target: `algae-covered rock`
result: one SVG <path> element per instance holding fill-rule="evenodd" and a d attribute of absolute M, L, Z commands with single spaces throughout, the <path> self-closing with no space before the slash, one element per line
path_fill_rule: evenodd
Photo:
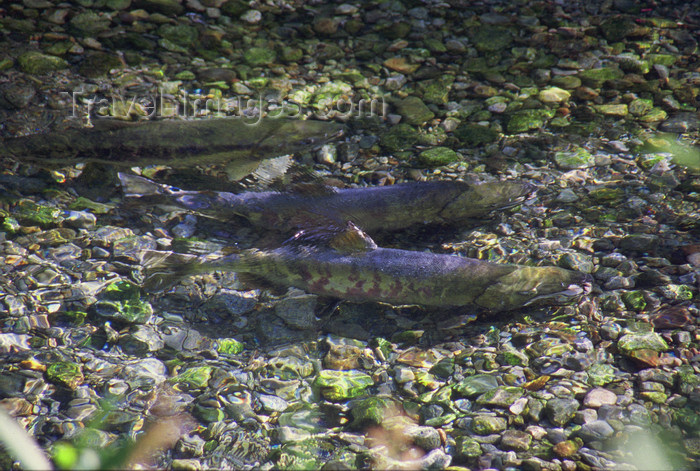
<path fill-rule="evenodd" d="M 425 104 L 421 99 L 415 96 L 410 96 L 396 103 L 397 111 L 403 118 L 406 123 L 413 125 L 421 125 L 435 117 L 435 115 Z"/>
<path fill-rule="evenodd" d="M 678 55 L 668 54 L 658 54 L 658 53 L 645 54 L 645 59 L 652 65 L 661 65 L 669 67 L 675 64 L 678 59 Z"/>
<path fill-rule="evenodd" d="M 585 149 L 577 146 L 574 150 L 568 151 L 560 151 L 555 153 L 553 158 L 558 167 L 565 170 L 570 170 L 574 169 L 591 167 L 595 165 L 595 159 L 593 155 Z"/>
<path fill-rule="evenodd" d="M 529 362 L 529 357 L 524 353 L 518 350 L 508 350 L 501 353 L 500 356 L 505 364 L 513 366 L 520 366 L 524 367 L 528 366 Z"/>
<path fill-rule="evenodd" d="M 158 331 L 151 326 L 143 325 L 136 325 L 131 331 L 119 338 L 119 345 L 124 353 L 131 355 L 136 355 L 140 356 L 161 350 L 165 344 Z"/>
<path fill-rule="evenodd" d="M 592 273 L 594 268 L 594 264 L 590 255 L 579 254 L 579 253 L 566 252 L 560 256 L 558 265 L 562 267 L 582 272 L 583 273 Z"/>
<path fill-rule="evenodd" d="M 434 167 L 447 165 L 460 160 L 460 156 L 452 149 L 445 147 L 433 147 L 435 148 L 428 149 L 420 153 L 418 157 L 418 162 L 422 165 L 428 167 Z"/>
<path fill-rule="evenodd" d="M 283 46 L 280 51 L 280 59 L 284 62 L 291 63 L 295 63 L 302 59 L 303 55 L 303 51 L 301 48 L 290 46 Z"/>
<path fill-rule="evenodd" d="M 673 418 L 675 423 L 682 428 L 690 433 L 697 433 L 700 429 L 700 412 L 699 412 L 688 407 L 684 407 L 677 410 L 675 413 Z"/>
<path fill-rule="evenodd" d="M 495 376 L 483 374 L 477 374 L 465 378 L 456 385 L 454 389 L 457 393 L 467 398 L 474 397 L 494 389 L 498 387 L 498 383 Z"/>
<path fill-rule="evenodd" d="M 140 290 L 138 286 L 127 281 L 119 281 L 107 285 L 99 294 L 100 300 L 95 303 L 93 307 L 96 314 L 103 317 L 130 324 L 134 323 L 141 324 L 147 322 L 153 313 L 153 309 L 149 303 L 141 300 L 140 295 Z"/>
<path fill-rule="evenodd" d="M 487 127 L 471 123 L 464 123 L 457 127 L 453 133 L 454 136 L 463 144 L 470 147 L 474 147 L 483 144 L 494 142 L 498 139 L 499 135 L 497 131 Z"/>
<path fill-rule="evenodd" d="M 70 25 L 78 34 L 86 36 L 92 36 L 108 29 L 110 21 L 109 17 L 104 16 L 92 11 L 84 11 L 74 16 L 70 21 Z"/>
<path fill-rule="evenodd" d="M 600 88 L 607 80 L 616 80 L 622 78 L 624 75 L 623 71 L 616 67 L 604 67 L 600 68 L 583 70 L 577 74 L 577 75 L 585 85 L 595 88 Z"/>
<path fill-rule="evenodd" d="M 169 381 L 172 383 L 179 385 L 179 387 L 185 390 L 196 390 L 205 388 L 211 378 L 213 370 L 213 367 L 209 366 L 203 366 L 199 367 L 192 367 L 173 377 Z"/>
<path fill-rule="evenodd" d="M 645 34 L 649 31 L 649 27 L 644 27 L 637 24 L 632 17 L 626 16 L 610 16 L 602 21 L 599 27 L 604 37 L 610 42 L 618 42 L 628 37 L 637 36 L 641 36 Z"/>
<path fill-rule="evenodd" d="M 244 350 L 244 345 L 236 340 L 232 338 L 226 338 L 222 339 L 217 339 L 217 352 L 221 354 L 228 354 L 232 355 L 240 353 Z"/>
<path fill-rule="evenodd" d="M 555 104 L 566 101 L 571 97 L 571 93 L 561 88 L 554 86 L 543 89 L 538 93 L 537 98 L 544 103 L 549 104 Z"/>
<path fill-rule="evenodd" d="M 502 50 L 506 48 L 512 43 L 513 39 L 512 34 L 510 29 L 499 26 L 485 25 L 476 28 L 470 36 L 472 41 L 477 49 L 482 52 L 494 52 Z"/>
<path fill-rule="evenodd" d="M 160 27 L 158 31 L 161 36 L 176 45 L 183 47 L 188 47 L 194 45 L 198 38 L 198 33 L 195 27 L 187 25 L 179 25 L 165 24 Z"/>
<path fill-rule="evenodd" d="M 561 89 L 570 90 L 576 89 L 582 85 L 582 81 L 577 77 L 573 75 L 566 75 L 564 76 L 557 76 L 551 79 L 551 83 L 553 86 L 561 88 Z"/>
<path fill-rule="evenodd" d="M 636 98 L 629 103 L 628 108 L 629 113 L 635 116 L 642 116 L 652 110 L 653 106 L 653 100 L 647 99 Z"/>
<path fill-rule="evenodd" d="M 588 370 L 588 382 L 594 386 L 604 386 L 609 383 L 615 380 L 616 377 L 615 370 L 612 365 L 608 365 L 603 363 L 597 363 L 592 365 Z"/>
<path fill-rule="evenodd" d="M 65 361 L 59 361 L 49 365 L 46 371 L 46 377 L 48 381 L 68 388 L 74 390 L 85 380 L 80 365 L 76 363 Z"/>
<path fill-rule="evenodd" d="M 404 74 L 409 75 L 415 72 L 420 66 L 420 64 L 416 64 L 409 61 L 409 59 L 405 57 L 398 56 L 386 59 L 382 64 L 386 67 L 394 71 Z"/>
<path fill-rule="evenodd" d="M 418 89 L 422 92 L 422 97 L 425 102 L 437 104 L 444 104 L 448 102 L 448 97 L 452 84 L 455 79 L 453 75 L 445 75 L 445 76 L 435 79 L 421 81 L 417 85 Z"/>
<path fill-rule="evenodd" d="M 619 65 L 622 70 L 630 73 L 634 73 L 642 75 L 647 74 L 650 70 L 650 66 L 648 61 L 640 59 L 638 56 L 632 54 L 626 53 L 625 54 L 621 54 L 616 57 Z"/>
<path fill-rule="evenodd" d="M 625 197 L 625 191 L 621 188 L 600 187 L 592 189 L 589 194 L 590 198 L 599 203 L 618 201 Z"/>
<path fill-rule="evenodd" d="M 620 351 L 625 354 L 628 354 L 633 351 L 643 349 L 659 352 L 668 350 L 669 346 L 661 336 L 654 332 L 648 332 L 646 333 L 637 333 L 624 335 L 618 342 L 617 346 Z"/>
<path fill-rule="evenodd" d="M 182 5 L 180 0 L 136 0 L 136 6 L 150 12 L 159 13 L 170 16 L 179 15 L 184 12 L 184 6 Z"/>
<path fill-rule="evenodd" d="M 574 440 L 566 440 L 558 443 L 553 446 L 552 451 L 558 456 L 562 458 L 568 458 L 574 455 L 580 449 L 584 442 L 578 437 Z"/>
<path fill-rule="evenodd" d="M 418 133 L 415 128 L 405 123 L 400 123 L 393 127 L 387 132 L 382 135 L 380 142 L 383 147 L 392 152 L 404 150 L 414 145 L 418 139 Z"/>
<path fill-rule="evenodd" d="M 390 398 L 382 397 L 370 397 L 365 399 L 354 401 L 350 406 L 350 410 L 352 418 L 351 427 L 355 429 L 363 429 L 369 426 L 381 425 L 387 418 L 395 416 L 399 414 L 400 408 L 396 401 Z"/>
<path fill-rule="evenodd" d="M 595 105 L 594 108 L 598 113 L 608 116 L 622 117 L 627 116 L 628 112 L 628 105 L 623 103 L 615 104 Z"/>
<path fill-rule="evenodd" d="M 558 427 L 563 427 L 573 418 L 580 405 L 578 400 L 571 398 L 554 398 L 547 401 L 545 408 L 545 413 L 552 424 Z"/>
<path fill-rule="evenodd" d="M 642 291 L 636 290 L 634 291 L 629 291 L 622 294 L 622 299 L 626 306 L 631 310 L 637 311 L 641 311 L 645 308 L 647 304 Z"/>
<path fill-rule="evenodd" d="M 36 224 L 42 227 L 47 227 L 58 224 L 63 221 L 62 211 L 56 208 L 36 204 L 28 200 L 21 200 L 14 209 L 13 214 L 14 217 L 23 224 L 30 225 Z"/>
<path fill-rule="evenodd" d="M 331 81 L 324 84 L 314 93 L 312 100 L 315 107 L 322 109 L 333 105 L 341 99 L 346 99 L 346 97 L 351 95 L 353 91 L 353 87 L 349 84 L 345 82 L 337 80 L 338 81 Z"/>
<path fill-rule="evenodd" d="M 32 75 L 39 74 L 45 74 L 50 72 L 67 68 L 69 64 L 64 59 L 54 56 L 34 51 L 30 51 L 19 56 L 17 60 L 22 70 L 27 73 Z"/>
<path fill-rule="evenodd" d="M 131 4 L 132 0 L 105 0 L 105 6 L 113 10 L 124 10 L 128 8 Z"/>
<path fill-rule="evenodd" d="M 471 429 L 478 435 L 489 435 L 501 432 L 505 430 L 507 426 L 506 420 L 504 418 L 484 415 L 478 415 L 472 420 Z"/>
<path fill-rule="evenodd" d="M 94 78 L 106 75 L 113 69 L 123 68 L 123 64 L 121 60 L 117 55 L 98 51 L 87 54 L 80 66 L 79 72 L 87 77 Z"/>
<path fill-rule="evenodd" d="M 482 405 L 486 405 L 502 407 L 506 408 L 510 406 L 523 395 L 524 391 L 523 388 L 517 387 L 498 387 L 500 388 L 493 389 L 484 393 L 476 399 L 476 403 Z"/>
<path fill-rule="evenodd" d="M 483 453 L 481 446 L 479 442 L 467 436 L 461 436 L 457 437 L 455 449 L 457 455 L 462 458 L 476 458 L 482 455 Z"/>
<path fill-rule="evenodd" d="M 330 401 L 342 401 L 355 398 L 363 394 L 366 388 L 374 384 L 374 382 L 371 377 L 363 373 L 356 371 L 347 371 L 321 370 L 314 381 L 314 386 L 319 388 L 324 398 Z"/>
<path fill-rule="evenodd" d="M 276 452 L 277 459 L 275 465 L 275 469 L 286 470 L 310 470 L 321 469 L 327 460 L 327 456 L 334 452 L 334 447 L 330 442 L 308 438 L 300 441 L 297 440 L 286 443 Z M 344 466 L 339 469 L 346 469 Z"/>
<path fill-rule="evenodd" d="M 511 116 L 507 125 L 507 131 L 510 133 L 518 133 L 540 128 L 544 126 L 546 122 L 554 116 L 555 112 L 554 110 L 542 109 L 528 109 L 514 112 Z"/>
<path fill-rule="evenodd" d="M 276 52 L 272 49 L 260 47 L 252 47 L 244 52 L 243 57 L 244 61 L 250 66 L 254 67 L 272 64 L 276 59 Z"/>
<path fill-rule="evenodd" d="M 640 122 L 651 123 L 665 120 L 668 116 L 665 110 L 655 107 L 648 112 L 639 118 Z"/>
<path fill-rule="evenodd" d="M 671 284 L 660 287 L 661 294 L 665 297 L 672 300 L 680 301 L 684 301 L 691 300 L 694 295 L 694 291 L 692 287 L 687 285 Z"/>
<path fill-rule="evenodd" d="M 658 246 L 659 238 L 656 234 L 630 234 L 621 238 L 619 242 L 619 248 L 623 253 L 632 252 L 647 252 L 655 250 Z"/>
<path fill-rule="evenodd" d="M 435 127 L 429 128 L 421 128 L 418 133 L 418 144 L 425 146 L 438 146 L 443 143 L 447 140 L 447 132 L 441 127 Z"/>

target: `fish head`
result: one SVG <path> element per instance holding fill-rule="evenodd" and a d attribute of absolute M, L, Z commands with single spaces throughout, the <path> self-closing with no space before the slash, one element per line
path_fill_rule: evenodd
<path fill-rule="evenodd" d="M 508 208 L 520 204 L 534 195 L 535 186 L 530 183 L 522 181 L 497 181 L 471 185 L 448 204 L 441 212 L 442 218 L 451 219 L 481 215 L 486 211 Z M 473 215 L 469 212 L 473 210 Z"/>
<path fill-rule="evenodd" d="M 567 304 L 581 297 L 590 293 L 592 289 L 592 276 L 581 274 L 583 275 L 580 281 L 571 284 L 561 291 L 556 291 L 549 294 L 544 294 L 536 296 L 526 303 L 525 306 L 549 304 L 558 305 L 562 305 Z"/>
<path fill-rule="evenodd" d="M 345 131 L 344 125 L 332 122 L 316 120 L 287 119 L 279 120 L 280 124 L 277 130 L 264 138 L 258 145 L 258 149 L 264 149 L 266 154 L 271 155 L 281 155 L 292 154 L 303 151 L 317 148 L 328 142 L 341 137 Z"/>
<path fill-rule="evenodd" d="M 173 193 L 173 197 L 176 204 L 183 208 L 203 214 L 215 217 L 227 217 L 232 214 L 245 215 L 240 213 L 245 209 L 245 201 L 238 195 L 226 192 L 206 191 L 194 192 L 196 191 L 181 191 Z"/>
<path fill-rule="evenodd" d="M 521 266 L 499 279 L 485 290 L 485 291 L 476 301 L 478 305 L 495 310 L 511 310 L 526 306 L 567 304 L 590 292 L 593 280 L 590 275 L 557 267 L 535 267 Z"/>

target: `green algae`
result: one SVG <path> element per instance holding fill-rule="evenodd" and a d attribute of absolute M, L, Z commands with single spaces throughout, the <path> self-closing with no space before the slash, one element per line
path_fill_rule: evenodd
<path fill-rule="evenodd" d="M 244 345 L 240 342 L 232 338 L 228 338 L 224 339 L 218 339 L 217 344 L 217 352 L 232 355 L 240 353 L 244 350 Z"/>
<path fill-rule="evenodd" d="M 433 147 L 435 148 L 428 149 L 422 152 L 418 156 L 418 161 L 422 166 L 429 167 L 434 167 L 447 165 L 460 160 L 460 156 L 452 149 L 445 147 Z"/>
<path fill-rule="evenodd" d="M 383 147 L 392 152 L 408 149 L 416 143 L 418 139 L 418 133 L 414 127 L 405 123 L 399 123 L 381 136 L 380 142 Z"/>
<path fill-rule="evenodd" d="M 457 127 L 453 133 L 454 136 L 463 144 L 469 147 L 475 147 L 484 144 L 488 144 L 496 141 L 499 137 L 499 132 L 487 127 L 476 124 L 468 123 L 464 123 Z"/>
<path fill-rule="evenodd" d="M 496 377 L 492 375 L 482 374 L 478 374 L 476 375 L 468 376 L 455 385 L 454 391 L 466 398 L 475 397 L 498 387 L 498 383 Z"/>
<path fill-rule="evenodd" d="M 47 73 L 68 68 L 69 66 L 68 62 L 63 59 L 62 58 L 34 51 L 30 51 L 25 53 L 18 57 L 18 62 L 23 71 L 28 74 L 35 75 L 47 74 Z"/>
<path fill-rule="evenodd" d="M 555 111 L 546 109 L 528 109 L 526 110 L 516 111 L 511 116 L 507 125 L 507 131 L 510 133 L 518 133 L 536 129 L 543 127 L 548 120 L 554 117 Z"/>
<path fill-rule="evenodd" d="M 624 72 L 616 67 L 604 67 L 600 68 L 583 70 L 576 75 L 584 84 L 593 88 L 600 88 L 606 81 L 619 79 L 624 76 Z"/>
<path fill-rule="evenodd" d="M 277 57 L 276 53 L 273 49 L 258 47 L 252 47 L 244 52 L 243 58 L 246 63 L 252 67 L 262 66 L 271 64 L 275 61 Z"/>
<path fill-rule="evenodd" d="M 205 388 L 210 380 L 214 369 L 210 366 L 203 366 L 190 368 L 171 378 L 169 381 L 180 386 L 183 390 L 196 390 Z"/>
<path fill-rule="evenodd" d="M 99 296 L 101 299 L 94 304 L 93 308 L 98 315 L 111 319 L 126 323 L 130 323 L 142 324 L 148 321 L 153 313 L 150 303 L 142 300 L 140 296 L 140 288 L 136 285 L 127 281 L 118 281 L 108 285 L 100 292 Z"/>
<path fill-rule="evenodd" d="M 410 96 L 401 100 L 396 103 L 397 110 L 407 124 L 414 125 L 421 125 L 434 118 L 435 114 L 428 108 L 421 98 L 414 96 Z"/>
<path fill-rule="evenodd" d="M 669 350 L 669 347 L 665 340 L 658 334 L 654 332 L 648 332 L 641 334 L 627 334 L 618 340 L 617 347 L 622 353 L 629 354 L 636 350 L 650 350 L 658 352 Z"/>
<path fill-rule="evenodd" d="M 351 415 L 353 419 L 349 427 L 355 429 L 363 429 L 369 426 L 381 425 L 387 417 L 393 417 L 399 413 L 400 408 L 397 402 L 391 398 L 381 397 L 370 397 L 365 399 L 354 401 L 351 406 Z"/>
<path fill-rule="evenodd" d="M 592 167 L 595 163 L 595 159 L 592 154 L 582 147 L 574 147 L 574 150 L 555 152 L 553 158 L 558 167 L 565 170 L 572 170 L 574 169 Z"/>
<path fill-rule="evenodd" d="M 42 205 L 38 205 L 28 200 L 21 200 L 12 213 L 22 224 L 35 224 L 45 228 L 54 225 L 56 225 L 63 221 L 62 212 L 61 210 L 56 208 Z"/>
<path fill-rule="evenodd" d="M 65 361 L 59 361 L 49 365 L 46 371 L 46 377 L 49 382 L 66 387 L 72 390 L 76 389 L 84 381 L 84 377 L 80 365 L 76 363 Z"/>
<path fill-rule="evenodd" d="M 347 371 L 321 370 L 312 384 L 319 389 L 324 398 L 330 401 L 342 401 L 355 398 L 365 393 L 366 388 L 374 384 L 374 382 L 371 377 L 363 373 L 356 371 Z"/>

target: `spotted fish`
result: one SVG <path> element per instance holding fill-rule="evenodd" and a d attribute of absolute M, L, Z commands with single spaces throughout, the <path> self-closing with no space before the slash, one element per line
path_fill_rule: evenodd
<path fill-rule="evenodd" d="M 0 157 L 12 157 L 18 160 L 56 166 L 87 162 L 115 165 L 125 167 L 153 165 L 165 165 L 176 168 L 198 165 L 224 164 L 230 179 L 239 180 L 256 169 L 262 160 L 294 153 L 319 146 L 343 133 L 344 128 L 342 124 L 313 120 L 285 119 L 263 119 L 253 125 L 236 118 L 213 118 L 193 120 L 152 120 L 129 122 L 110 119 L 96 120 L 93 128 L 73 129 L 6 139 L 0 144 Z"/>
<path fill-rule="evenodd" d="M 132 174 L 120 173 L 119 176 L 124 194 L 129 197 L 142 197 L 147 203 L 168 203 L 205 215 L 221 219 L 226 219 L 235 216 L 243 216 L 254 224 L 267 228 L 287 231 L 312 227 L 343 226 L 349 221 L 366 231 L 372 233 L 378 230 L 398 230 L 418 224 L 454 224 L 472 217 L 482 216 L 494 210 L 506 208 L 523 202 L 535 189 L 530 183 L 519 181 L 509 181 L 472 184 L 456 181 L 412 182 L 388 186 L 341 189 L 317 185 L 303 185 L 293 190 L 280 192 L 246 192 L 238 194 L 212 191 L 190 191 L 159 184 Z"/>
<path fill-rule="evenodd" d="M 557 304 L 569 301 L 590 290 L 591 276 L 558 267 L 534 267 L 511 264 L 501 264 L 451 255 L 383 248 L 377 247 L 372 240 L 351 224 L 351 229 L 335 236 L 325 245 L 315 247 L 305 243 L 287 244 L 273 250 L 250 249 L 239 253 L 217 257 L 213 255 L 199 256 L 169 252 L 148 251 L 141 257 L 145 268 L 144 289 L 157 292 L 171 286 L 184 276 L 219 271 L 226 271 L 252 274 L 274 285 L 299 288 L 308 292 L 357 302 L 378 301 L 397 305 L 408 304 L 448 307 L 471 305 L 495 311 L 507 311 L 534 304 Z"/>

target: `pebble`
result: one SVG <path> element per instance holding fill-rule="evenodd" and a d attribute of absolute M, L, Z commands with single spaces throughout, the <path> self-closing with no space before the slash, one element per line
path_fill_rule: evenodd
<path fill-rule="evenodd" d="M 84 117 L 89 94 L 97 99 L 116 91 L 186 90 L 194 97 L 264 96 L 278 103 L 299 102 L 305 117 L 311 117 L 319 100 L 383 96 L 386 108 L 376 121 L 349 118 L 347 139 L 309 154 L 305 161 L 324 176 L 350 186 L 432 179 L 480 180 L 526 178 L 538 187 L 538 197 L 472 225 L 461 225 L 456 239 L 402 233 L 380 243 L 417 250 L 437 250 L 502 262 L 568 266 L 594 275 L 593 292 L 572 305 L 528 309 L 528 317 L 473 319 L 470 311 L 449 322 L 430 309 L 328 301 L 294 291 L 284 294 L 261 289 L 240 291 L 244 283 L 232 273 L 191 277 L 163 295 L 141 292 L 138 249 L 181 249 L 182 238 L 211 239 L 210 244 L 189 244 L 206 254 L 225 245 L 254 246 L 259 235 L 236 219 L 218 222 L 154 205 L 131 211 L 118 193 L 99 195 L 106 208 L 80 205 L 72 183 L 73 167 L 59 184 L 25 163 L 5 165 L 0 184 L 8 193 L 0 212 L 0 314 L 2 318 L 0 388 L 3 404 L 46 447 L 68 446 L 87 434 L 95 448 L 117 446 L 144 429 L 143 417 L 172 417 L 177 441 L 158 457 L 157 465 L 179 469 L 240 468 L 355 469 L 359 462 L 386 469 L 444 469 L 451 465 L 472 469 L 572 470 L 587 467 L 633 469 L 634 456 L 616 443 L 642 431 L 663 433 L 674 446 L 664 450 L 675 460 L 697 468 L 694 396 L 697 387 L 696 280 L 694 252 L 698 189 L 691 163 L 676 160 L 697 136 L 696 77 L 689 71 L 699 15 L 657 1 L 641 22 L 627 20 L 634 2 L 613 2 L 597 13 L 565 2 L 525 16 L 516 7 L 430 2 L 409 8 L 399 2 L 317 4 L 310 10 L 290 2 L 177 1 L 106 1 L 80 5 L 28 0 L 15 4 L 3 22 L 6 55 L 0 58 L 2 139 L 60 127 L 72 105 Z M 61 218 L 24 220 L 15 199 L 63 211 Z M 105 286 L 128 282 L 135 286 L 127 300 L 103 300 Z M 77 461 L 64 467 L 103 467 L 100 456 L 76 449 Z M 74 103 L 57 95 L 71 82 L 87 87 Z M 118 49 L 119 61 L 100 71 L 93 59 Z M 18 49 L 14 41 L 24 36 L 41 38 L 41 54 L 30 42 Z M 647 133 L 655 130 L 682 134 L 664 143 Z M 659 51 L 640 52 L 638 42 L 654 37 Z M 403 130 L 398 145 L 383 134 L 400 126 Z M 142 168 L 143 175 L 160 175 L 163 169 Z M 393 436 L 392 419 L 404 435 Z M 99 413 L 100 429 L 90 424 Z"/>
<path fill-rule="evenodd" d="M 604 405 L 612 405 L 616 404 L 617 399 L 617 395 L 611 391 L 607 390 L 603 388 L 594 388 L 586 394 L 583 401 L 583 405 L 587 407 L 598 408 Z"/>

